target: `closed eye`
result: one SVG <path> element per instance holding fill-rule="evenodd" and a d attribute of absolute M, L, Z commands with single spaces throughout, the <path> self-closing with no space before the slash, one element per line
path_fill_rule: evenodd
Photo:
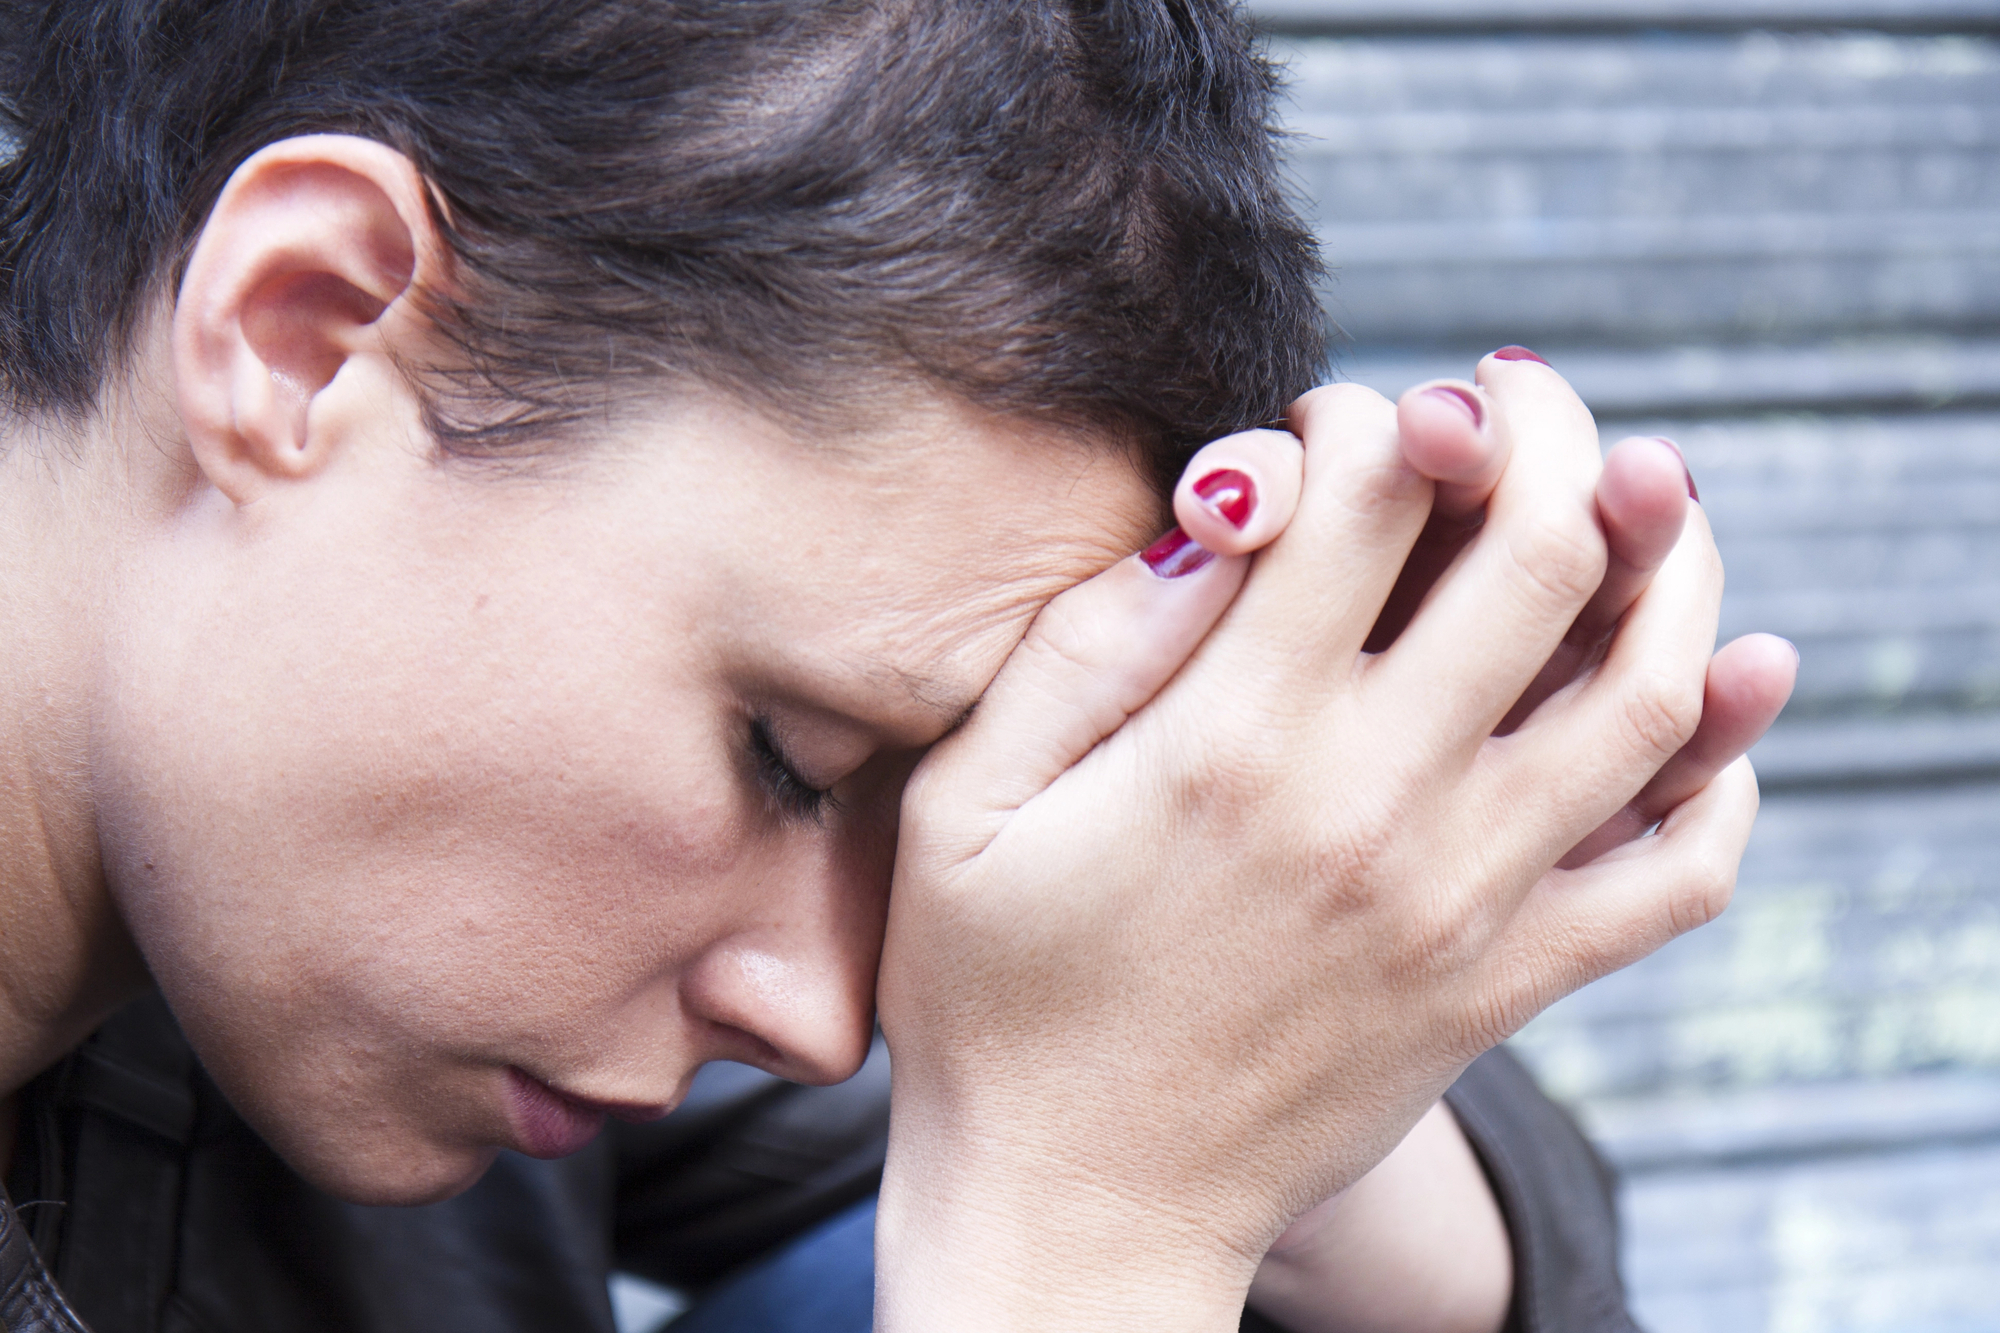
<path fill-rule="evenodd" d="M 803 779 L 775 740 L 769 722 L 761 717 L 752 717 L 749 734 L 757 781 L 781 814 L 792 820 L 822 824 L 828 809 L 839 809 L 828 789 L 815 787 Z"/>

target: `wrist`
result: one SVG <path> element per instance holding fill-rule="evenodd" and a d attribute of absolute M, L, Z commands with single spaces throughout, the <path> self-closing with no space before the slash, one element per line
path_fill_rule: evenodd
<path fill-rule="evenodd" d="M 1040 1333 L 1128 1333 L 1137 1327 L 1160 1333 L 1235 1333 L 1256 1264 L 1194 1220 L 1157 1201 L 1135 1197 L 1014 1132 L 932 1131 L 898 1108 L 877 1211 L 877 1333 Z"/>

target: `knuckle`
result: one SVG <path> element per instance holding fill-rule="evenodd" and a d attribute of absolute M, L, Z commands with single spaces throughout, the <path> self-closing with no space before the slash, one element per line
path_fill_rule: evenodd
<path fill-rule="evenodd" d="M 1396 434 L 1395 406 L 1375 391 L 1353 384 L 1335 384 L 1313 390 L 1298 402 L 1292 419 L 1307 456 L 1343 457 L 1351 451 L 1357 438 L 1394 441 Z"/>
<path fill-rule="evenodd" d="M 1489 913 L 1482 894 L 1406 875 L 1381 876 L 1378 871 L 1376 883 L 1382 886 L 1370 892 L 1368 905 L 1379 914 L 1379 925 L 1387 928 L 1379 964 L 1397 987 L 1430 988 L 1464 976 L 1478 967 L 1490 943 Z"/>
<path fill-rule="evenodd" d="M 1309 926 L 1318 931 L 1339 932 L 1380 906 L 1385 884 L 1394 882 L 1394 825 L 1377 805 L 1344 803 L 1299 827 L 1261 830 L 1264 836 L 1283 849 L 1284 866 L 1278 876 L 1287 892 L 1308 906 Z"/>
<path fill-rule="evenodd" d="M 1122 660 L 1112 646 L 1116 635 L 1100 609 L 1075 599 L 1050 603 L 1037 618 L 1031 635 L 1008 666 L 1011 690 L 1025 690 L 1043 710 L 1078 714 L 1090 725 L 1110 730 L 1121 722 L 1136 678 L 1143 675 L 1142 658 L 1128 653 Z"/>
<path fill-rule="evenodd" d="M 1669 920 L 1674 935 L 1678 936 L 1711 923 L 1725 911 L 1733 898 L 1736 876 L 1734 864 L 1704 864 L 1695 871 L 1673 896 L 1669 903 Z"/>
<path fill-rule="evenodd" d="M 1261 846 L 1257 840 L 1269 835 L 1264 827 L 1272 776 L 1259 763 L 1202 744 L 1178 755 L 1182 762 L 1165 765 L 1153 776 L 1162 803 L 1184 826 L 1201 829 L 1205 837 L 1250 846 Z M 1260 866 L 1263 870 L 1284 869 L 1281 864 Z"/>
<path fill-rule="evenodd" d="M 1646 671 L 1635 678 L 1622 698 L 1623 726 L 1639 753 L 1650 762 L 1663 763 L 1681 750 L 1694 736 L 1702 715 L 1703 692 L 1699 684 L 1664 671 Z"/>
<path fill-rule="evenodd" d="M 1306 840 L 1300 860 L 1304 879 L 1316 892 L 1326 924 L 1366 909 L 1378 899 L 1375 874 L 1379 866 L 1379 840 L 1364 830 L 1347 829 L 1320 833 Z"/>
<path fill-rule="evenodd" d="M 1315 432 L 1332 427 L 1341 419 L 1358 415 L 1393 413 L 1393 405 L 1380 393 L 1355 383 L 1344 382 L 1319 386 L 1302 395 L 1295 405 L 1295 415 Z"/>
<path fill-rule="evenodd" d="M 1043 608 L 1036 618 L 1031 642 L 1036 655 L 1042 659 L 1043 669 L 1067 673 L 1088 672 L 1095 668 L 1094 636 L 1091 632 L 1092 617 L 1084 613 L 1075 599 L 1059 598 Z"/>
<path fill-rule="evenodd" d="M 1393 438 L 1380 441 L 1380 447 L 1367 452 L 1352 451 L 1343 458 L 1343 465 L 1324 488 L 1350 518 L 1370 518 L 1384 508 L 1419 501 L 1428 502 L 1431 484 L 1405 462 Z"/>
<path fill-rule="evenodd" d="M 1420 907 L 1412 912 L 1407 927 L 1404 967 L 1416 976 L 1434 978 L 1460 975 L 1475 963 L 1481 953 L 1482 933 L 1476 928 L 1477 916 L 1463 901 L 1452 895 L 1428 895 Z"/>
<path fill-rule="evenodd" d="M 1578 605 L 1588 600 L 1603 580 L 1607 559 L 1603 541 L 1595 524 L 1580 511 L 1572 514 L 1539 516 L 1513 530 L 1507 547 L 1510 555 L 1530 589 L 1559 605 Z"/>

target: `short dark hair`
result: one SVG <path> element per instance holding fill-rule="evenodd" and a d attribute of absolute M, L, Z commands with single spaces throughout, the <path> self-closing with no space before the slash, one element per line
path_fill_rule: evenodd
<path fill-rule="evenodd" d="M 126 348 L 148 294 L 175 280 L 227 175 L 259 147 L 302 132 L 350 132 L 397 146 L 431 183 L 465 294 L 433 308 L 474 369 L 430 397 L 433 430 L 454 453 L 515 451 L 602 405 L 612 383 L 634 377 L 686 376 L 770 399 L 850 381 L 857 370 L 917 377 L 982 406 L 1140 437 L 1165 472 L 1206 438 L 1275 419 L 1318 375 L 1326 351 L 1316 248 L 1283 189 L 1271 113 L 1277 79 L 1232 0 L 52 0 L 0 0 L 5 129 L 17 149 L 0 172 L 0 382 L 15 412 L 86 412 Z"/>

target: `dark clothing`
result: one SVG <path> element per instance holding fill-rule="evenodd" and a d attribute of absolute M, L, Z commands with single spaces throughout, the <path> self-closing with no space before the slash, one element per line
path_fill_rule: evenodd
<path fill-rule="evenodd" d="M 73 1333 L 81 1327 L 48 1277 L 14 1210 L 0 1203 L 0 1327 L 12 1333 Z"/>
<path fill-rule="evenodd" d="M 1564 1110 L 1544 1096 L 1521 1064 L 1502 1048 L 1475 1060 L 1445 1097 L 1482 1165 L 1505 1216 L 1512 1243 L 1515 1283 L 1509 1333 L 1566 1333 L 1570 1330 L 1638 1330 L 1628 1311 L 1618 1268 L 1619 1253 L 1614 1175 Z"/>
<path fill-rule="evenodd" d="M 11 1333 L 411 1333 L 612 1332 L 606 1277 L 616 1268 L 699 1293 L 873 1192 L 886 1146 L 888 1068 L 879 1044 L 857 1078 L 833 1088 L 802 1088 L 736 1065 L 704 1069 L 681 1110 L 652 1126 L 615 1125 L 588 1150 L 554 1163 L 504 1153 L 478 1185 L 451 1201 L 412 1209 L 362 1207 L 334 1200 L 304 1183 L 238 1118 L 199 1067 L 162 1003 L 152 997 L 126 1009 L 74 1054 L 26 1089 L 10 1191 L 22 1215 L 0 1203 L 0 1327 Z M 1627 1333 L 1607 1174 L 1574 1127 L 1504 1052 L 1479 1060 L 1449 1095 L 1506 1211 L 1517 1254 L 1515 1333 Z M 42 1278 L 38 1250 L 56 1282 Z M 1245 1328 L 1272 1327 L 1250 1315 Z"/>

